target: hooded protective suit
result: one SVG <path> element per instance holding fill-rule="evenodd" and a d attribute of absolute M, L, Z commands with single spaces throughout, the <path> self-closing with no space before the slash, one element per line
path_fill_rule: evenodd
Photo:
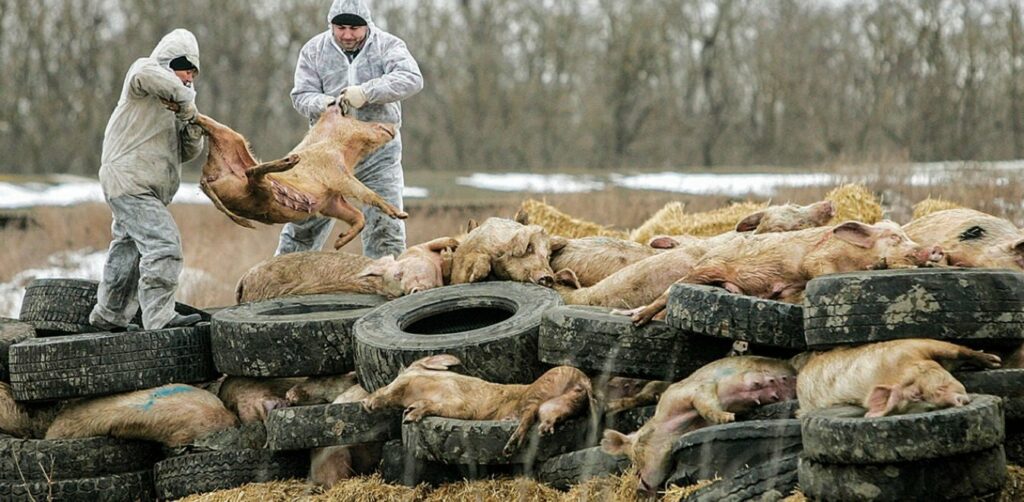
<path fill-rule="evenodd" d="M 353 111 L 355 118 L 366 121 L 401 124 L 401 101 L 422 90 L 423 80 L 418 65 L 401 39 L 381 30 L 374 25 L 369 9 L 363 0 L 334 0 L 327 17 L 328 29 L 312 38 L 300 51 L 291 94 L 294 107 L 313 124 L 330 103 L 334 101 L 345 87 L 359 84 L 367 99 L 367 105 Z M 353 169 L 355 177 L 401 210 L 404 179 L 401 163 L 402 146 L 400 131 L 391 142 L 367 157 Z M 363 209 L 367 224 L 361 234 L 364 255 L 374 258 L 389 254 L 397 255 L 405 250 L 405 223 L 388 217 L 373 207 L 367 207 Z M 313 217 L 302 222 L 284 225 L 276 254 L 320 249 L 330 236 L 333 219 Z M 330 28 L 330 20 L 340 14 L 356 14 L 367 21 L 368 29 L 366 40 L 356 56 L 350 60 L 335 40 Z"/>
<path fill-rule="evenodd" d="M 128 325 L 141 303 L 145 329 L 160 329 L 174 317 L 174 296 L 182 266 L 182 256 L 179 232 L 166 205 L 170 203 L 180 184 L 180 164 L 198 155 L 203 147 L 203 130 L 191 122 L 197 113 L 194 103 L 195 91 L 184 85 L 169 66 L 171 59 L 184 56 L 198 69 L 200 65 L 198 43 L 191 32 L 179 28 L 164 36 L 149 57 L 138 59 L 128 70 L 119 100 L 105 131 L 99 175 L 104 194 L 113 214 L 112 239 L 98 293 L 98 301 L 90 317 L 92 324 L 103 327 Z M 160 99 L 177 103 L 181 109 L 178 113 L 169 112 Z"/>

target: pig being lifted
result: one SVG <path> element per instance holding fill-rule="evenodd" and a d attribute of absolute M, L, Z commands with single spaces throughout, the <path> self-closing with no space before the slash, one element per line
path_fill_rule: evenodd
<path fill-rule="evenodd" d="M 903 226 L 904 231 L 914 240 L 923 244 L 933 244 L 941 246 L 946 255 L 948 264 L 952 266 L 970 267 L 1003 268 L 1018 270 L 1024 270 L 1024 233 L 1009 221 L 974 210 L 961 208 L 939 211 L 913 221 Z"/>
<path fill-rule="evenodd" d="M 530 385 L 491 383 L 478 378 L 447 371 L 449 367 L 461 364 L 457 357 L 445 354 L 425 357 L 414 362 L 386 386 L 377 390 L 364 400 L 364 407 L 369 410 L 400 406 L 405 408 L 404 422 L 415 422 L 428 415 L 467 420 L 498 420 L 519 419 L 519 424 L 505 446 L 505 452 L 510 455 L 522 446 L 532 425 L 539 420 L 538 430 L 543 435 L 553 432 L 556 423 L 576 415 L 588 406 L 593 414 L 596 410 L 590 379 L 577 368 L 566 366 L 556 367 L 546 372 Z"/>
<path fill-rule="evenodd" d="M 363 213 L 347 201 L 346 197 L 377 207 L 391 218 L 406 218 L 407 214 L 390 204 L 355 178 L 351 172 L 360 160 L 395 137 L 395 127 L 389 124 L 367 123 L 343 116 L 339 106 L 333 105 L 328 107 L 316 124 L 286 158 L 262 164 L 257 163 L 250 152 L 244 138 L 237 132 L 205 115 L 199 114 L 196 120 L 210 138 L 210 151 L 203 169 L 200 187 L 218 209 L 239 225 L 251 228 L 250 219 L 270 224 L 300 221 L 316 214 L 339 219 L 349 224 L 350 228 L 338 237 L 334 244 L 335 249 L 342 247 L 361 231 L 365 223 Z"/>
<path fill-rule="evenodd" d="M 755 356 L 738 356 L 721 359 L 704 366 L 685 379 L 668 387 L 659 400 L 654 416 L 637 431 L 628 435 L 610 429 L 605 431 L 601 444 L 602 450 L 614 455 L 627 454 L 639 473 L 638 491 L 651 495 L 665 482 L 673 443 L 685 433 L 708 425 L 728 423 L 735 420 L 735 414 L 760 405 L 792 399 L 795 395 L 796 372 L 787 361 Z"/>
<path fill-rule="evenodd" d="M 561 237 L 551 237 L 540 226 L 534 225 L 525 226 L 511 220 L 491 217 L 468 233 L 455 252 L 452 265 L 451 284 L 459 284 L 483 281 L 492 276 L 500 280 L 509 280 L 534 283 L 547 287 L 554 287 L 554 275 L 549 262 L 551 253 L 565 247 L 567 240 Z"/>
<path fill-rule="evenodd" d="M 923 339 L 903 339 L 850 348 L 846 347 L 796 357 L 794 361 L 799 367 L 797 390 L 801 413 L 837 405 L 856 405 L 866 408 L 866 417 L 873 417 L 918 412 L 954 406 L 962 406 L 970 402 L 963 385 L 948 372 L 963 363 L 969 363 L 985 368 L 996 368 L 1000 366 L 1000 357 L 942 341 Z"/>
<path fill-rule="evenodd" d="M 819 227 L 792 232 L 760 234 L 732 241 L 731 245 L 718 247 L 707 252 L 679 282 L 720 286 L 733 293 L 789 302 L 801 302 L 805 285 L 812 278 L 828 274 L 864 270 L 921 266 L 938 263 L 945 258 L 939 246 L 924 247 L 911 240 L 898 225 L 889 221 L 883 221 L 873 225 L 852 221 L 848 221 L 834 227 Z M 664 310 L 668 297 L 668 290 L 648 306 L 624 313 L 632 314 L 634 323 L 644 325 Z"/>

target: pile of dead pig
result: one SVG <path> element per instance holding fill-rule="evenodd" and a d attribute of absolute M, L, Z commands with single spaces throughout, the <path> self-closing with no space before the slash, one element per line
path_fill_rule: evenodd
<path fill-rule="evenodd" d="M 779 499 L 795 491 L 811 500 L 881 500 L 960 499 L 1020 492 L 1019 477 L 1007 481 L 1007 466 L 1024 458 L 1024 370 L 996 368 L 1019 365 L 1024 331 L 1024 275 L 1018 262 L 1020 231 L 1004 220 L 961 208 L 936 212 L 904 225 L 880 221 L 870 200 L 836 191 L 831 199 L 805 207 L 745 205 L 698 217 L 670 207 L 644 225 L 643 243 L 609 236 L 580 237 L 565 225 L 604 231 L 562 214 L 557 231 L 540 223 L 554 208 L 526 204 L 516 221 L 493 218 L 461 235 L 434 239 L 394 259 L 368 260 L 341 253 L 296 253 L 258 264 L 238 282 L 239 305 L 219 310 L 197 327 L 114 333 L 94 333 L 86 320 L 95 300 L 96 283 L 66 279 L 39 279 L 27 288 L 19 320 L 0 320 L 0 325 L 0 442 L 0 500 L 129 500 L 174 499 L 263 482 L 207 499 L 428 500 L 621 500 L 663 492 L 668 500 Z M 511 476 L 531 476 L 529 480 L 463 482 Z"/>

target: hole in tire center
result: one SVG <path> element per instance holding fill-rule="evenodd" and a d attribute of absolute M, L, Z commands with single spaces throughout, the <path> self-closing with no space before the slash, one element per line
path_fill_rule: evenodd
<path fill-rule="evenodd" d="M 425 317 L 403 327 L 402 331 L 413 334 L 426 335 L 456 333 L 475 330 L 503 322 L 513 316 L 514 312 L 499 307 L 476 307 L 455 310 Z"/>
<path fill-rule="evenodd" d="M 258 312 L 261 315 L 277 316 L 328 312 L 338 312 L 366 308 L 366 305 L 332 304 L 320 304 L 316 305 L 293 305 L 272 309 Z"/>

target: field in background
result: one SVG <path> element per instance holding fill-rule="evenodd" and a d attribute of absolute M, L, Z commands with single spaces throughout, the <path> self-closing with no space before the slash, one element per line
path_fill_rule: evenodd
<path fill-rule="evenodd" d="M 469 219 L 483 220 L 490 216 L 511 217 L 523 199 L 531 197 L 545 200 L 573 216 L 623 229 L 637 226 L 669 201 L 685 202 L 687 212 L 700 212 L 720 207 L 743 198 L 720 196 L 698 196 L 656 191 L 643 191 L 612 188 L 597 192 L 553 195 L 488 192 L 451 186 L 431 186 L 430 174 L 408 176 L 408 184 L 430 188 L 431 198 L 406 201 L 410 217 L 407 221 L 408 243 L 413 244 L 463 231 Z M 280 227 L 259 225 L 256 231 L 239 227 L 209 205 L 172 205 L 171 209 L 182 233 L 186 267 L 205 272 L 201 286 L 182 291 L 179 300 L 198 306 L 232 305 L 235 282 L 244 272 L 274 252 Z M 1021 196 L 1024 192 L 1024 176 L 1015 173 L 998 181 L 991 171 L 964 169 L 958 172 L 955 182 L 937 186 L 917 186 L 909 174 L 901 174 L 888 166 L 878 166 L 847 173 L 850 179 L 872 179 L 868 187 L 881 198 L 887 217 L 901 223 L 909 221 L 913 204 L 930 196 L 939 197 L 1009 219 L 1019 226 L 1024 222 Z M 104 251 L 109 243 L 110 214 L 106 204 L 85 204 L 71 207 L 38 207 L 27 210 L 34 222 L 26 230 L 0 229 L 0 283 L 6 283 L 22 270 L 45 266 L 52 255 L 64 251 Z M 833 187 L 782 188 L 771 198 L 776 202 L 806 203 L 818 200 Z M 342 250 L 357 253 L 362 247 L 358 239 Z M 332 239 L 341 230 L 339 225 L 333 230 Z"/>

